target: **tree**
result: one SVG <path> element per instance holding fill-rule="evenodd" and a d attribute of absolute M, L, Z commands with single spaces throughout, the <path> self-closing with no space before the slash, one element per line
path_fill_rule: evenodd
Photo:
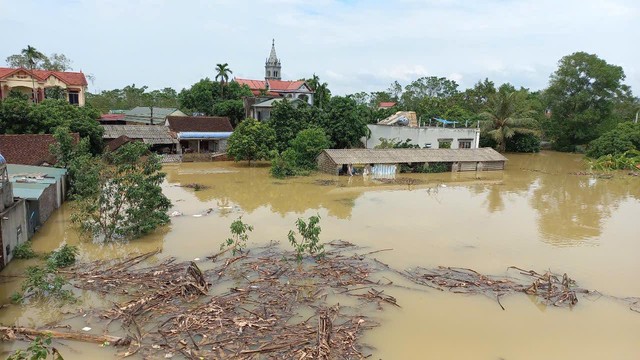
<path fill-rule="evenodd" d="M 558 68 L 551 76 L 549 86 L 545 93 L 551 116 L 546 132 L 559 150 L 574 150 L 576 145 L 584 145 L 615 126 L 615 119 L 612 115 L 615 103 L 631 96 L 631 92 L 628 86 L 621 82 L 626 78 L 622 67 L 609 64 L 604 60 L 595 55 L 582 52 L 577 52 L 562 58 L 559 62 Z"/>
<path fill-rule="evenodd" d="M 617 125 L 615 129 L 606 132 L 590 143 L 587 153 L 588 157 L 597 158 L 607 155 L 619 155 L 631 150 L 640 150 L 640 123 L 625 122 Z"/>
<path fill-rule="evenodd" d="M 275 134 L 276 148 L 279 152 L 282 152 L 289 147 L 289 142 L 294 139 L 299 132 L 310 125 L 309 120 L 305 113 L 306 105 L 296 106 L 285 98 L 283 101 L 276 103 L 271 112 L 270 118 L 267 123 L 269 127 L 273 129 Z"/>
<path fill-rule="evenodd" d="M 248 160 L 250 166 L 252 160 L 265 160 L 270 158 L 270 154 L 275 145 L 275 132 L 269 126 L 254 119 L 249 118 L 242 121 L 235 129 L 228 141 L 227 152 L 229 156 L 233 157 L 235 161 Z"/>
<path fill-rule="evenodd" d="M 99 160 L 103 163 L 99 167 L 99 176 L 86 179 L 94 182 L 82 185 L 93 191 L 85 191 L 84 197 L 77 201 L 72 217 L 73 221 L 94 238 L 105 241 L 109 241 L 121 238 L 132 239 L 149 233 L 156 228 L 169 222 L 167 211 L 172 204 L 162 192 L 160 185 L 166 176 L 161 171 L 162 166 L 158 156 L 148 151 L 148 145 L 138 142 L 132 142 L 124 145 L 114 152 L 105 153 Z"/>
<path fill-rule="evenodd" d="M 522 93 L 515 91 L 510 92 L 504 91 L 500 91 L 490 97 L 486 111 L 481 114 L 486 120 L 483 126 L 488 135 L 495 140 L 498 151 L 504 152 L 506 148 L 506 142 L 517 133 L 532 133 L 536 125 L 535 121 L 531 116 L 531 111 L 527 108 L 522 98 Z"/>
<path fill-rule="evenodd" d="M 319 128 L 309 128 L 299 132 L 291 142 L 291 148 L 296 154 L 296 166 L 301 169 L 306 170 L 315 170 L 317 166 L 316 158 L 323 150 L 329 148 L 331 144 L 323 129 Z"/>
<path fill-rule="evenodd" d="M 190 89 L 184 89 L 179 93 L 178 98 L 179 105 L 181 109 L 186 112 L 195 112 L 202 113 L 206 115 L 212 115 L 214 102 L 219 96 L 220 87 L 216 86 L 215 83 L 208 78 L 205 78 L 192 85 Z"/>
<path fill-rule="evenodd" d="M 493 81 L 488 80 L 486 77 L 484 81 L 479 81 L 475 84 L 473 88 L 466 89 L 463 95 L 463 105 L 466 109 L 472 113 L 478 114 L 482 112 L 486 109 L 489 98 L 495 94 L 497 90 Z"/>
<path fill-rule="evenodd" d="M 90 106 L 80 107 L 72 105 L 64 100 L 45 99 L 44 101 L 38 104 L 31 106 L 28 118 L 28 124 L 21 128 L 17 129 L 12 129 L 18 133 L 54 133 L 57 127 L 62 126 L 68 127 L 70 131 L 79 133 L 81 137 L 88 137 L 91 145 L 91 153 L 98 154 L 102 152 L 102 135 L 104 130 L 96 120 L 100 116 L 99 112 Z"/>
<path fill-rule="evenodd" d="M 325 116 L 321 117 L 319 125 L 325 130 L 335 148 L 347 148 L 356 147 L 361 145 L 361 139 L 367 135 L 367 131 L 366 122 L 355 101 L 352 98 L 336 96 L 331 98 L 326 107 Z"/>
<path fill-rule="evenodd" d="M 320 78 L 315 74 L 313 74 L 312 78 L 305 81 L 311 88 L 314 92 L 314 99 L 313 106 L 320 108 L 324 108 L 328 103 L 331 97 L 331 92 L 328 88 L 328 84 L 325 82 L 321 82 Z"/>
<path fill-rule="evenodd" d="M 231 69 L 228 68 L 228 63 L 223 63 L 225 64 L 217 64 L 216 67 L 216 73 L 215 80 L 217 81 L 219 80 L 222 96 L 224 93 L 224 85 L 228 82 L 229 76 L 229 74 L 233 74 L 232 73 Z"/>
<path fill-rule="evenodd" d="M 29 45 L 24 49 L 22 49 L 21 54 L 25 57 L 28 64 L 30 70 L 34 70 L 36 67 L 36 63 L 45 60 L 46 56 L 33 47 Z M 35 81 L 32 75 L 32 97 L 33 101 L 37 103 L 37 99 L 35 87 Z"/>
<path fill-rule="evenodd" d="M 238 125 L 245 115 L 244 105 L 242 100 L 224 100 L 216 103 L 213 107 L 213 115 L 218 116 L 225 116 L 229 118 L 231 123 L 234 127 Z"/>
<path fill-rule="evenodd" d="M 47 57 L 45 56 L 42 63 L 42 68 L 47 70 L 56 71 L 62 71 L 60 72 L 68 71 L 72 69 L 71 65 L 72 61 L 63 54 L 54 53 Z"/>

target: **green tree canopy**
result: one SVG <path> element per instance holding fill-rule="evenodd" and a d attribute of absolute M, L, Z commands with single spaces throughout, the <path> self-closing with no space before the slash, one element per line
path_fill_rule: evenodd
<path fill-rule="evenodd" d="M 306 105 L 296 105 L 286 99 L 276 103 L 271 112 L 270 118 L 267 122 L 268 126 L 275 131 L 276 148 L 279 152 L 283 152 L 288 147 L 291 140 L 295 138 L 298 133 L 310 125 L 310 121 Z"/>
<path fill-rule="evenodd" d="M 352 98 L 336 96 L 331 98 L 325 110 L 325 115 L 319 119 L 319 124 L 326 132 L 335 148 L 346 148 L 359 147 L 361 144 L 361 139 L 367 135 L 366 119 L 364 118 L 360 108 Z"/>
<path fill-rule="evenodd" d="M 296 154 L 296 164 L 298 168 L 305 170 L 314 170 L 317 166 L 316 158 L 323 150 L 329 148 L 331 144 L 323 129 L 319 128 L 309 128 L 299 132 L 291 142 L 291 148 Z"/>
<path fill-rule="evenodd" d="M 532 113 L 524 99 L 524 92 L 516 91 L 508 91 L 504 90 L 496 93 L 490 97 L 487 105 L 487 109 L 482 115 L 486 119 L 483 124 L 483 130 L 495 141 L 498 151 L 505 152 L 507 140 L 511 138 L 517 133 L 530 133 L 534 132 L 537 126 L 537 122 L 532 118 Z"/>
<path fill-rule="evenodd" d="M 551 117 L 547 127 L 547 134 L 554 142 L 557 148 L 563 150 L 573 150 L 576 145 L 586 144 L 605 131 L 615 126 L 615 120 L 612 116 L 615 103 L 631 96 L 630 88 L 621 82 L 626 78 L 622 67 L 609 64 L 604 60 L 595 55 L 582 52 L 577 52 L 562 58 L 559 62 L 558 68 L 551 76 L 549 86 L 545 93 L 548 105 L 551 112 Z"/>
<path fill-rule="evenodd" d="M 250 163 L 254 160 L 265 160 L 269 159 L 271 153 L 275 147 L 275 131 L 266 124 L 254 119 L 249 118 L 242 121 L 235 129 L 228 141 L 227 148 L 227 154 L 235 159 L 235 161 L 246 160 Z"/>

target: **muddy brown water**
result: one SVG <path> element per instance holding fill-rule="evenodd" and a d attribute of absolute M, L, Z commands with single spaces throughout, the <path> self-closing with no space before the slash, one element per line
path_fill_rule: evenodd
<path fill-rule="evenodd" d="M 167 179 L 163 189 L 183 216 L 173 217 L 171 225 L 151 235 L 127 244 L 100 245 L 80 240 L 69 223 L 70 208 L 68 204 L 56 212 L 32 240 L 35 251 L 50 251 L 65 241 L 80 246 L 82 260 L 119 257 L 160 248 L 163 256 L 174 256 L 182 260 L 201 258 L 216 251 L 229 233 L 229 224 L 239 216 L 256 228 L 250 235 L 250 244 L 263 244 L 278 239 L 286 246 L 286 235 L 297 218 L 320 214 L 323 240 L 343 239 L 372 250 L 393 248 L 374 256 L 400 270 L 415 266 L 461 266 L 492 274 L 503 274 L 510 265 L 542 271 L 566 272 L 583 287 L 618 296 L 640 296 L 640 230 L 640 178 L 620 173 L 610 179 L 571 174 L 587 170 L 580 155 L 544 152 L 531 155 L 508 155 L 507 170 L 502 172 L 402 175 L 417 184 L 387 184 L 360 177 L 334 177 L 322 174 L 279 181 L 268 176 L 268 167 L 229 163 L 189 163 L 166 166 Z M 503 298 L 504 311 L 492 299 L 431 291 L 421 292 L 393 288 L 392 293 L 403 308 L 390 308 L 372 315 L 380 319 L 382 326 L 366 334 L 364 341 L 376 347 L 373 358 L 390 359 L 603 359 L 640 359 L 640 314 L 631 311 L 622 303 L 605 299 L 583 299 L 572 310 L 546 307 L 523 294 Z M 45 303 L 34 306 L 9 306 L 0 310 L 0 323 L 37 326 L 60 318 L 60 309 L 54 304 Z M 91 344 L 65 343 L 58 347 L 67 359 L 113 358 L 116 351 Z M 2 271 L 2 275 L 20 274 L 32 261 L 16 260 Z M 3 282 L 0 286 L 0 297 L 4 303 L 19 286 L 18 282 Z M 108 302 L 84 292 L 81 297 L 85 304 Z M 177 185 L 191 183 L 210 185 L 209 189 L 198 191 Z M 71 323 L 79 328 L 93 324 L 80 316 Z M 2 343 L 0 349 L 6 353 L 17 345 Z M 77 312 L 81 303 L 61 310 Z"/>

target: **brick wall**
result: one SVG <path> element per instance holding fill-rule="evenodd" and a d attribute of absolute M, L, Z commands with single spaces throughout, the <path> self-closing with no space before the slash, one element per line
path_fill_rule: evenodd
<path fill-rule="evenodd" d="M 326 153 L 322 152 L 318 157 L 317 159 L 318 163 L 318 170 L 322 171 L 323 172 L 332 174 L 337 175 L 338 173 L 338 167 L 329 157 Z"/>

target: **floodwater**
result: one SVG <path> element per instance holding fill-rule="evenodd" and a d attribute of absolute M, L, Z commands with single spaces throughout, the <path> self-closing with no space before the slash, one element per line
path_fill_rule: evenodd
<path fill-rule="evenodd" d="M 343 239 L 371 249 L 394 249 L 375 254 L 376 258 L 396 268 L 447 266 L 468 267 L 487 274 L 504 275 L 508 266 L 569 274 L 582 287 L 617 296 L 640 296 L 639 263 L 640 178 L 621 173 L 610 179 L 571 174 L 586 171 L 582 156 L 543 151 L 539 154 L 511 154 L 505 172 L 404 175 L 422 183 L 414 185 L 388 185 L 357 177 L 334 177 L 322 174 L 285 180 L 269 178 L 267 167 L 248 167 L 244 164 L 224 163 L 188 163 L 166 166 L 167 180 L 163 189 L 183 216 L 172 218 L 171 225 L 151 235 L 128 244 L 97 245 L 80 240 L 68 222 L 70 210 L 67 204 L 55 213 L 33 239 L 34 250 L 45 251 L 56 249 L 63 241 L 80 246 L 83 260 L 117 257 L 160 248 L 163 256 L 174 256 L 182 260 L 202 258 L 218 250 L 221 242 L 228 236 L 230 223 L 242 214 L 244 222 L 255 226 L 248 243 L 258 245 L 277 239 L 286 247 L 286 236 L 297 218 L 320 214 L 321 240 Z M 385 291 L 397 298 L 401 308 L 385 307 L 384 311 L 373 314 L 383 325 L 364 336 L 364 341 L 376 347 L 374 359 L 640 359 L 640 314 L 630 311 L 625 304 L 609 299 L 583 298 L 574 309 L 545 307 L 526 295 L 517 294 L 502 298 L 505 312 L 493 299 L 432 291 L 416 291 L 392 288 Z M 37 326 L 56 319 L 60 314 L 55 306 L 43 304 L 36 307 L 9 306 L 0 310 L 0 323 Z M 89 344 L 68 344 L 61 349 L 66 359 L 105 358 L 115 357 L 115 352 Z M 4 303 L 20 284 L 8 281 L 0 286 L 0 295 Z M 1 275 L 19 274 L 30 261 L 13 261 Z M 177 185 L 191 183 L 210 185 L 209 189 L 197 191 Z M 87 294 L 81 294 L 86 302 L 104 302 Z M 62 310 L 77 313 L 82 304 L 68 307 Z M 13 345 L 0 344 L 0 350 L 9 351 Z M 81 318 L 75 321 L 81 327 L 86 325 Z"/>

